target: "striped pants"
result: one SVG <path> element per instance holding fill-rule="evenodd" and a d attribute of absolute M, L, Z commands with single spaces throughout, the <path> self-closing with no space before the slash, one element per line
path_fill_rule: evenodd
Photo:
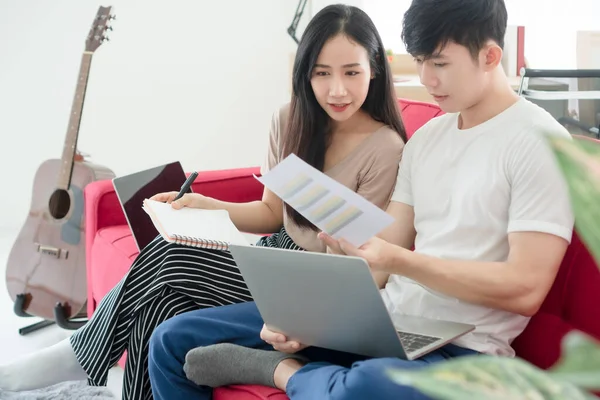
<path fill-rule="evenodd" d="M 152 395 L 147 367 L 149 339 L 154 329 L 162 322 L 176 315 L 193 310 L 251 301 L 252 298 L 230 253 L 224 251 L 199 249 L 166 242 L 159 236 L 141 251 L 128 273 L 101 301 L 91 319 L 81 328 L 72 335 L 70 340 L 78 361 L 88 375 L 88 383 L 93 386 L 105 386 L 109 369 L 116 364 L 126 349 L 127 355 L 122 394 L 124 400 L 152 399 Z M 303 250 L 296 245 L 282 228 L 281 232 L 260 239 L 256 246 L 262 246 L 298 250 Z"/>

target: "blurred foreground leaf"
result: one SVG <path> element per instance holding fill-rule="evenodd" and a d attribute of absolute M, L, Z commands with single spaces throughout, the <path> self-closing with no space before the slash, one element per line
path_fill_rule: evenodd
<path fill-rule="evenodd" d="M 600 342 L 596 341 L 584 333 L 573 331 L 564 338 L 562 345 L 562 356 L 555 366 L 548 371 L 552 377 L 558 380 L 569 382 L 579 387 L 590 390 L 600 391 Z"/>
<path fill-rule="evenodd" d="M 540 400 L 545 399 L 552 400 L 557 399 L 565 400 L 592 399 L 593 397 L 567 382 L 562 381 L 518 358 L 498 357 L 482 355 L 463 357 L 429 366 L 416 370 L 393 370 L 387 371 L 392 380 L 399 384 L 414 387 L 429 396 L 436 399 L 459 400 L 473 400 L 477 399 L 496 400 Z"/>

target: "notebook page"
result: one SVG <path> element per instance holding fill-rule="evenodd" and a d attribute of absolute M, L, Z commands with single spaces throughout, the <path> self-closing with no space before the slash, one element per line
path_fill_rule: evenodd
<path fill-rule="evenodd" d="M 190 208 L 185 207 L 179 210 L 173 209 L 170 204 L 155 201 L 147 199 L 144 202 L 144 208 L 153 220 L 158 230 L 172 239 L 174 235 L 186 236 L 198 239 L 211 240 L 241 245 L 248 245 L 248 243 L 232 222 L 226 210 L 206 210 Z"/>

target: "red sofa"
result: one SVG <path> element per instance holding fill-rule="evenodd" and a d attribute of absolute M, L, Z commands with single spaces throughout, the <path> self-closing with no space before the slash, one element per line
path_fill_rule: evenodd
<path fill-rule="evenodd" d="M 542 368 L 547 368 L 556 362 L 560 353 L 560 341 L 565 334 L 574 329 L 582 330 L 600 339 L 600 272 L 591 256 L 575 234 L 556 280 L 539 313 L 533 317 L 526 330 L 515 341 L 513 345 L 519 356 Z M 88 293 L 88 315 L 92 315 L 98 303 L 106 294 L 125 274 L 138 253 L 111 182 L 107 180 L 90 183 L 84 190 L 85 201 Z M 239 202 L 253 201 L 261 198 L 263 186 L 251 175 L 260 173 L 258 167 L 241 169 L 201 172 L 193 185 L 193 191 L 226 201 Z M 431 104 L 404 100 L 400 100 L 399 105 L 407 132 L 409 137 L 428 120 L 442 113 L 438 107 Z M 270 399 L 283 400 L 288 398 L 283 392 L 269 388 L 245 385 L 216 389 L 214 400 L 247 400 Z"/>

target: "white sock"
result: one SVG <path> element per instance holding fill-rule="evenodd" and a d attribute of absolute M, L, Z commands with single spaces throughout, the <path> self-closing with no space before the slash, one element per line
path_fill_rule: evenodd
<path fill-rule="evenodd" d="M 87 379 L 87 375 L 77 360 L 69 339 L 69 337 L 52 346 L 31 354 L 25 356 L 12 363 L 6 365 L 0 366 L 0 389 L 11 391 L 19 391 L 32 390 L 53 385 L 61 382 L 75 380 L 83 380 Z"/>

